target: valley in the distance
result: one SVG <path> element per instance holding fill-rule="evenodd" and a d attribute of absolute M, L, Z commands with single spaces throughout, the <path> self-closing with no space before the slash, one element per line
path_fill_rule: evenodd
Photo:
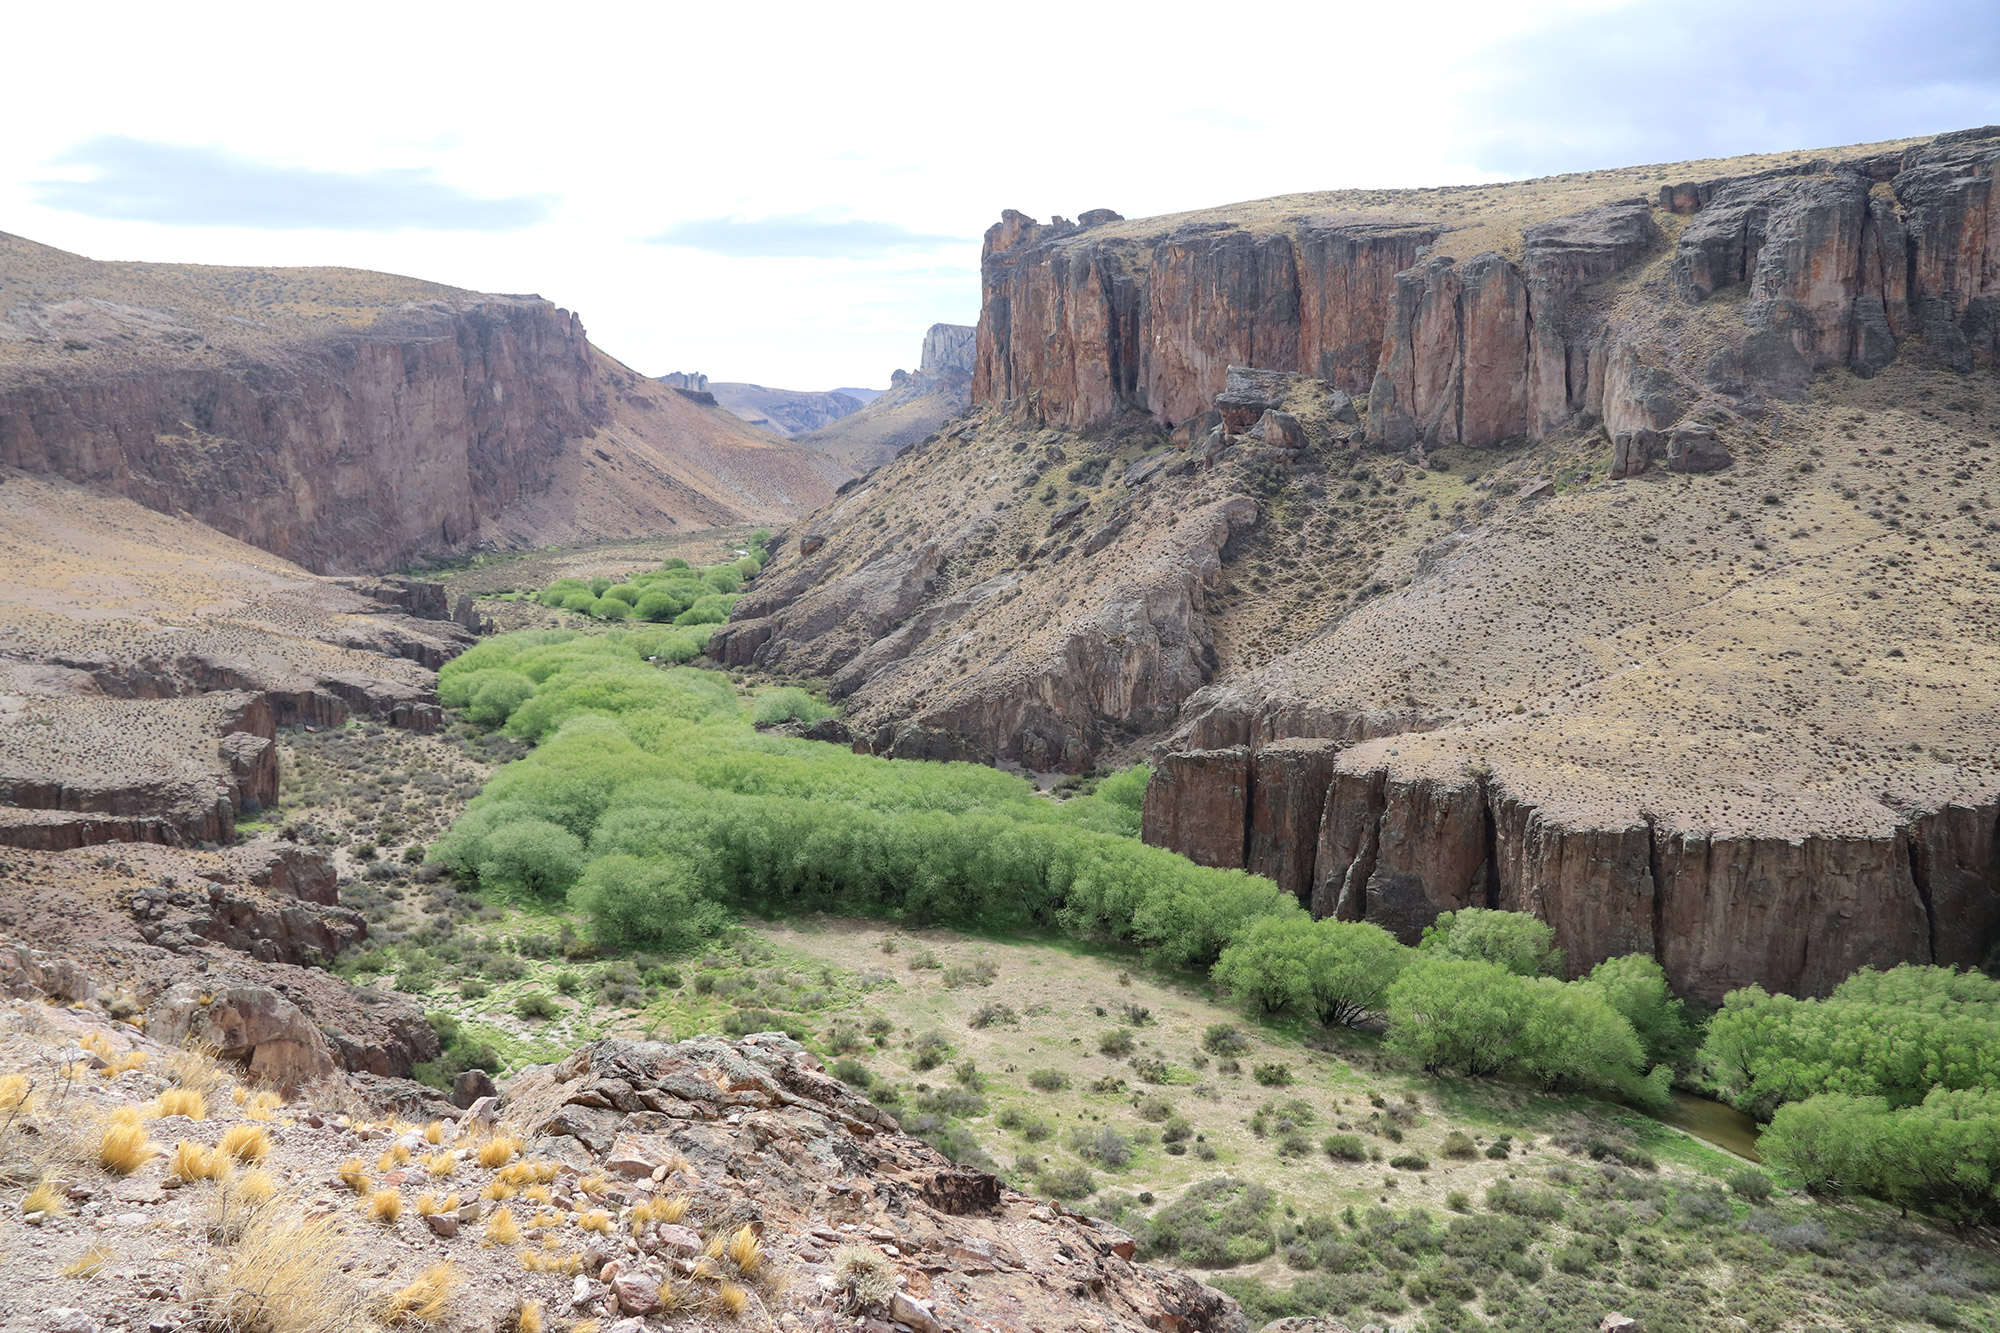
<path fill-rule="evenodd" d="M 797 390 L 626 367 L 556 303 L 360 271 L 101 262 L 0 233 L 0 1283 L 3 1333 L 770 1329 L 793 1333 L 1345 1333 L 1349 1330 L 2000 1330 L 2000 461 L 2000 126 L 1888 142 L 1430 190 L 1326 190 L 1152 218 L 1003 216 L 984 237 L 978 326 L 934 324 L 886 390 Z"/>

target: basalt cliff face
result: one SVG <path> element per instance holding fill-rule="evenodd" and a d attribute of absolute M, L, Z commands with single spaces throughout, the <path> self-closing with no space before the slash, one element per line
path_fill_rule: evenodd
<path fill-rule="evenodd" d="M 2000 308 L 2000 128 L 1913 141 L 1447 190 L 1301 196 L 1133 222 L 1103 210 L 1044 225 L 1011 213 L 988 234 L 971 408 L 802 523 L 711 649 L 723 661 L 827 674 L 858 744 L 892 755 L 975 758 L 1071 771 L 1151 755 L 1146 837 L 1204 862 L 1268 874 L 1321 914 L 1377 921 L 1410 940 L 1443 909 L 1489 904 L 1543 915 L 1577 970 L 1630 950 L 1656 953 L 1681 992 L 1704 1001 L 1747 983 L 1822 993 L 1856 967 L 1908 960 L 1977 964 L 2000 945 L 2000 658 L 1996 658 Z"/>
<path fill-rule="evenodd" d="M 590 347 L 578 317 L 540 298 L 484 295 L 386 275 L 331 269 L 261 270 L 96 262 L 0 234 L 0 465 L 103 487 L 167 514 L 183 514 L 319 572 L 382 572 L 424 556 L 455 553 L 521 525 L 509 520 L 528 507 L 554 539 L 570 537 L 546 501 L 585 455 L 606 453 L 604 433 L 647 433 L 659 411 L 628 374 Z M 744 478 L 660 476 L 652 489 L 668 525 L 782 517 L 820 502 L 847 473 L 812 456 L 794 457 L 773 439 L 712 408 L 664 442 L 667 459 L 640 459 L 650 473 L 673 474 L 684 444 L 742 450 Z M 780 484 L 754 479 L 772 462 Z"/>

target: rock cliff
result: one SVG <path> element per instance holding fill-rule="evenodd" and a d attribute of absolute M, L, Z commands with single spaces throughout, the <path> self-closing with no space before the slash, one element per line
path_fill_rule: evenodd
<path fill-rule="evenodd" d="M 484 295 L 391 276 L 330 269 L 265 270 L 96 262 L 0 234 L 0 465 L 99 486 L 168 514 L 183 514 L 319 572 L 380 571 L 459 551 L 508 529 L 510 516 L 534 507 L 593 451 L 611 463 L 604 434 L 624 422 L 643 434 L 654 405 L 588 343 L 579 318 L 541 298 Z M 671 481 L 653 486 L 667 515 L 714 523 L 761 519 L 811 507 L 845 475 L 807 458 L 787 459 L 789 496 L 743 476 L 677 496 Z M 695 444 L 733 446 L 768 455 L 768 444 L 712 408 L 689 434 Z"/>
<path fill-rule="evenodd" d="M 1320 913 L 1373 919 L 1411 940 L 1442 909 L 1490 904 L 1544 915 L 1578 969 L 1623 951 L 1653 951 L 1682 992 L 1706 1001 L 1747 982 L 1815 994 L 1857 967 L 1912 959 L 1974 964 L 1999 947 L 2000 667 L 1989 652 L 2000 481 L 1993 455 L 2000 241 L 1991 194 L 2000 128 L 1897 143 L 1424 192 L 1332 192 L 1131 222 L 1105 210 L 1044 224 L 1011 212 L 988 234 L 971 408 L 802 523 L 712 649 L 725 662 L 826 674 L 858 742 L 884 754 L 992 759 L 1067 771 L 1154 755 L 1145 836 L 1205 862 L 1266 873 Z"/>

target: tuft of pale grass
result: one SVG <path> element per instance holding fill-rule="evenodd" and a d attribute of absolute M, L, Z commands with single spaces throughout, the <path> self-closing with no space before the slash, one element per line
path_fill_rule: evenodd
<path fill-rule="evenodd" d="M 85 1253 L 58 1270 L 62 1276 L 75 1279 L 87 1279 L 95 1277 L 113 1257 L 110 1251 L 101 1246 L 93 1245 Z"/>
<path fill-rule="evenodd" d="M 529 1224 L 531 1229 L 545 1229 L 563 1226 L 564 1216 L 559 1212 L 546 1207 L 537 1212 Z"/>
<path fill-rule="evenodd" d="M 497 1135 L 484 1140 L 479 1146 L 477 1159 L 481 1168 L 496 1169 L 507 1166 L 520 1148 L 520 1140 L 511 1136 Z"/>
<path fill-rule="evenodd" d="M 438 1146 L 443 1142 L 444 1131 L 442 1122 L 434 1120 L 425 1126 L 423 1130 L 423 1138 L 429 1145 Z"/>
<path fill-rule="evenodd" d="M 111 1042 L 102 1034 L 94 1030 L 85 1034 L 78 1042 L 79 1047 L 102 1058 L 108 1059 L 112 1056 L 114 1048 Z"/>
<path fill-rule="evenodd" d="M 532 1177 L 537 1183 L 547 1184 L 554 1181 L 560 1172 L 561 1164 L 553 1161 L 531 1163 Z"/>
<path fill-rule="evenodd" d="M 526 1163 L 516 1162 L 501 1168 L 496 1174 L 496 1179 L 512 1187 L 517 1187 L 532 1182 L 534 1178 L 533 1168 Z"/>
<path fill-rule="evenodd" d="M 599 1234 L 608 1234 L 613 1228 L 613 1219 L 608 1211 L 601 1209 L 593 1209 L 580 1215 L 577 1224 L 585 1232 Z"/>
<path fill-rule="evenodd" d="M 587 1195 L 593 1197 L 603 1193 L 610 1188 L 610 1180 L 603 1172 L 596 1172 L 579 1180 L 578 1188 Z"/>
<path fill-rule="evenodd" d="M 337 1176 L 345 1187 L 358 1194 L 365 1192 L 369 1187 L 369 1181 L 363 1162 L 359 1159 L 349 1159 L 338 1168 Z"/>
<path fill-rule="evenodd" d="M 484 1231 L 485 1243 L 495 1245 L 512 1245 L 520 1240 L 521 1232 L 518 1222 L 511 1209 L 503 1206 L 497 1209 L 488 1217 Z"/>
<path fill-rule="evenodd" d="M 398 1140 L 390 1148 L 386 1154 L 394 1164 L 399 1165 L 407 1164 L 411 1160 L 412 1154 L 410 1147 L 404 1141 Z"/>
<path fill-rule="evenodd" d="M 677 1283 L 669 1277 L 658 1290 L 657 1297 L 661 1306 L 660 1316 L 665 1316 L 685 1308 L 692 1303 L 691 1291 L 689 1286 Z"/>
<path fill-rule="evenodd" d="M 536 1184 L 524 1191 L 522 1196 L 528 1201 L 539 1204 L 547 1204 L 553 1199 L 552 1189 L 546 1184 Z"/>
<path fill-rule="evenodd" d="M 275 1178 L 266 1170 L 258 1168 L 244 1173 L 234 1181 L 235 1194 L 244 1202 L 252 1206 L 260 1206 L 270 1201 L 276 1193 L 277 1185 Z"/>
<path fill-rule="evenodd" d="M 141 1127 L 145 1122 L 145 1114 L 142 1108 L 130 1105 L 121 1105 L 112 1109 L 106 1118 L 110 1124 L 132 1127 Z"/>
<path fill-rule="evenodd" d="M 62 1190 L 52 1181 L 44 1179 L 21 1202 L 23 1215 L 40 1214 L 45 1217 L 61 1216 L 64 1210 L 65 1196 Z"/>
<path fill-rule="evenodd" d="M 749 1304 L 749 1294 L 741 1287 L 732 1282 L 722 1282 L 717 1289 L 715 1298 L 717 1307 L 723 1314 L 732 1319 L 740 1318 Z"/>
<path fill-rule="evenodd" d="M 458 1159 L 455 1153 L 450 1150 L 432 1154 L 426 1160 L 426 1169 L 431 1176 L 442 1179 L 451 1176 L 458 1166 Z"/>
<path fill-rule="evenodd" d="M 147 1063 L 148 1058 L 146 1052 L 134 1049 L 109 1058 L 105 1068 L 99 1071 L 101 1077 L 109 1081 L 124 1073 L 141 1068 Z"/>
<path fill-rule="evenodd" d="M 168 1176 L 185 1184 L 213 1178 L 217 1164 L 216 1155 L 202 1145 L 184 1139 L 176 1147 L 169 1161 Z"/>
<path fill-rule="evenodd" d="M 96 1154 L 97 1163 L 107 1171 L 117 1175 L 130 1175 L 148 1162 L 157 1152 L 142 1126 L 114 1122 L 106 1126 L 100 1137 Z"/>
<path fill-rule="evenodd" d="M 20 1073 L 0 1075 L 0 1112 L 11 1112 L 26 1107 L 33 1085 L 28 1076 Z"/>
<path fill-rule="evenodd" d="M 250 1213 L 233 1245 L 210 1256 L 219 1261 L 189 1266 L 191 1326 L 234 1333 L 352 1333 L 359 1294 L 339 1266 L 345 1234 L 332 1217 L 307 1217 L 287 1208 L 267 1208 Z"/>
<path fill-rule="evenodd" d="M 151 1113 L 154 1118 L 181 1116 L 198 1121 L 206 1119 L 208 1111 L 206 1099 L 203 1093 L 197 1089 L 176 1087 L 162 1091 L 151 1107 Z"/>
<path fill-rule="evenodd" d="M 208 1097 L 217 1094 L 222 1087 L 231 1082 L 231 1071 L 225 1069 L 214 1047 L 198 1047 L 171 1052 L 163 1058 L 166 1072 L 174 1086 L 195 1090 Z"/>
<path fill-rule="evenodd" d="M 496 1178 L 490 1181 L 482 1188 L 480 1197 L 484 1200 L 498 1202 L 515 1196 L 517 1192 L 513 1186 L 502 1180 Z"/>
<path fill-rule="evenodd" d="M 270 1153 L 272 1142 L 267 1131 L 260 1126 L 252 1124 L 237 1124 L 229 1127 L 222 1136 L 217 1151 L 242 1162 L 260 1162 Z"/>
<path fill-rule="evenodd" d="M 764 1257 L 760 1240 L 749 1226 L 745 1224 L 729 1239 L 726 1249 L 726 1255 L 739 1273 L 747 1277 L 754 1274 L 762 1262 Z"/>
<path fill-rule="evenodd" d="M 402 1212 L 403 1204 L 400 1194 L 395 1189 L 380 1189 L 371 1193 L 366 1200 L 366 1210 L 371 1219 L 386 1224 L 393 1224 L 399 1220 Z"/>
<path fill-rule="evenodd" d="M 656 1200 L 653 1209 L 653 1220 L 668 1224 L 679 1224 L 692 1208 L 692 1197 L 683 1193 Z"/>
<path fill-rule="evenodd" d="M 436 1320 L 449 1306 L 451 1295 L 460 1282 L 454 1264 L 448 1260 L 424 1270 L 415 1280 L 391 1294 L 384 1303 L 383 1319 L 393 1327 Z"/>
<path fill-rule="evenodd" d="M 240 1085 L 233 1088 L 231 1092 L 231 1101 L 238 1106 L 242 1106 L 247 1102 L 249 1094 L 247 1090 Z"/>
<path fill-rule="evenodd" d="M 514 1313 L 513 1321 L 514 1333 L 542 1333 L 544 1325 L 542 1306 L 538 1301 L 524 1301 Z"/>

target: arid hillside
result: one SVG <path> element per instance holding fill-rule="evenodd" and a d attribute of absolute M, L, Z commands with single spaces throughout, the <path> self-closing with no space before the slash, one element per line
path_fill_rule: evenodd
<path fill-rule="evenodd" d="M 872 398 L 866 405 L 836 421 L 796 436 L 799 443 L 829 456 L 857 472 L 865 472 L 929 435 L 968 406 L 976 331 L 966 326 L 935 324 L 927 332 L 916 372 L 895 370 L 889 391 Z"/>
<path fill-rule="evenodd" d="M 96 261 L 0 234 L 0 465 L 107 488 L 164 513 L 186 515 L 319 572 L 380 572 L 487 543 L 532 545 L 668 531 L 678 527 L 781 519 L 819 504 L 848 473 L 821 454 L 800 451 L 716 408 L 690 402 L 620 366 L 589 345 L 579 318 L 538 297 L 484 295 L 397 276 L 344 269 L 262 269 Z"/>
<path fill-rule="evenodd" d="M 1304 196 L 1131 223 L 1103 211 L 1044 226 L 1013 214 L 989 234 L 973 409 L 800 524 L 710 650 L 725 661 L 829 677 L 856 733 L 881 753 L 975 757 L 1067 772 L 1154 752 L 1147 836 L 1202 861 L 1266 872 L 1326 913 L 1378 920 L 1410 939 L 1440 909 L 1469 904 L 1524 908 L 1550 919 L 1575 968 L 1632 948 L 1657 952 L 1681 992 L 1706 1000 L 1747 982 L 1817 993 L 1868 962 L 1979 962 L 2000 940 L 1996 855 L 1996 464 L 2000 211 L 1990 199 L 2000 128 L 1928 140 L 1448 190 Z"/>

